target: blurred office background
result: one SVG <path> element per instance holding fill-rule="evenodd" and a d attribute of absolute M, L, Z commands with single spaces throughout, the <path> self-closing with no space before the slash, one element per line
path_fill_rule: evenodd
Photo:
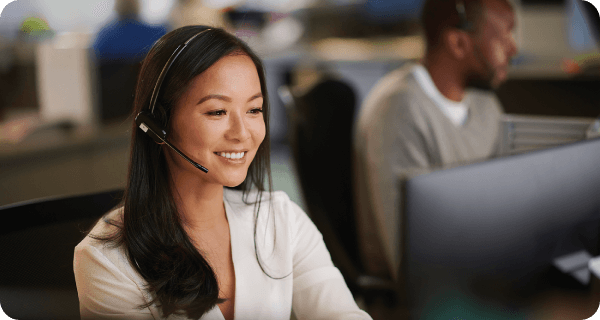
<path fill-rule="evenodd" d="M 123 186 L 126 166 L 132 92 L 141 59 L 103 60 L 92 47 L 102 27 L 116 20 L 115 0 L 76 1 L 72 0 L 18 0 L 7 4 L 0 17 L 0 187 L 0 205 L 36 198 L 78 192 L 88 192 Z M 222 26 L 246 40 L 263 58 L 266 65 L 273 120 L 271 127 L 274 157 L 275 188 L 285 190 L 300 204 L 304 201 L 296 182 L 288 144 L 288 114 L 281 88 L 284 84 L 301 93 L 325 75 L 336 76 L 351 85 L 356 96 L 354 113 L 375 82 L 386 73 L 406 62 L 419 59 L 425 50 L 417 20 L 423 0 L 167 0 L 139 0 L 139 18 L 142 23 L 168 30 L 186 24 L 209 24 Z M 600 114 L 600 98 L 595 92 L 598 87 L 598 15 L 593 6 L 582 0 L 523 0 L 516 3 L 517 21 L 515 32 L 520 52 L 513 61 L 509 80 L 498 93 L 507 113 L 517 115 L 532 115 L 591 119 Z"/>
<path fill-rule="evenodd" d="M 18 0 L 7 4 L 0 16 L 0 206 L 37 198 L 89 193 L 124 187 L 127 168 L 133 89 L 140 63 L 140 59 L 104 60 L 93 47 L 100 30 L 117 18 L 114 0 Z M 295 162 L 290 129 L 294 121 L 293 96 L 301 95 L 326 76 L 341 79 L 352 87 L 354 102 L 338 116 L 352 120 L 364 98 L 378 79 L 404 63 L 421 59 L 425 49 L 418 20 L 423 0 L 139 0 L 139 19 L 145 24 L 169 30 L 187 24 L 206 24 L 222 26 L 248 42 L 265 61 L 271 110 L 272 168 L 275 189 L 285 191 L 306 210 L 309 206 L 300 186 L 300 175 Z M 600 30 L 598 12 L 584 0 L 520 0 L 515 3 L 517 21 L 515 32 L 520 51 L 513 61 L 508 80 L 497 92 L 506 112 L 505 141 L 507 154 L 584 139 L 586 129 L 600 113 L 600 62 L 598 48 Z M 549 140 L 544 136 L 532 136 L 518 141 L 518 128 L 535 126 L 539 122 L 562 135 Z M 337 117 L 335 113 L 331 117 L 334 128 Z M 314 137 L 315 141 L 329 137 Z"/>

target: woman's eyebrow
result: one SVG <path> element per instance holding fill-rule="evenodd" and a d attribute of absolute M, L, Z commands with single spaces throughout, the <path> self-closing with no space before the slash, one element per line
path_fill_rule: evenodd
<path fill-rule="evenodd" d="M 231 102 L 232 100 L 230 97 L 222 95 L 216 94 L 210 94 L 206 96 L 205 96 L 199 100 L 200 101 L 196 104 L 201 104 L 206 101 L 211 99 L 215 99 L 220 100 L 227 102 Z"/>
<path fill-rule="evenodd" d="M 232 102 L 232 100 L 230 97 L 218 94 L 210 94 L 206 96 L 205 96 L 199 100 L 200 101 L 196 104 L 201 104 L 206 101 L 209 100 L 214 99 L 221 100 L 227 102 Z M 258 98 L 263 98 L 262 92 L 259 92 L 248 99 L 248 103 L 249 102 Z"/>
<path fill-rule="evenodd" d="M 248 98 L 248 102 L 252 101 L 259 98 L 263 98 L 262 92 L 260 92 L 256 94 L 249 99 Z"/>

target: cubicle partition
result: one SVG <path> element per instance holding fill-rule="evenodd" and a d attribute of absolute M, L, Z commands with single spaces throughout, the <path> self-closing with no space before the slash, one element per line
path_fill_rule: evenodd
<path fill-rule="evenodd" d="M 519 115 L 514 114 L 508 114 L 503 116 L 502 121 L 502 155 L 509 155 L 553 147 L 586 139 L 586 132 L 594 122 L 594 118 L 546 116 Z"/>

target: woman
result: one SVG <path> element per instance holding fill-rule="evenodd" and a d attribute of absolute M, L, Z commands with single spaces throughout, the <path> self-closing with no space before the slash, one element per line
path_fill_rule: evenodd
<path fill-rule="evenodd" d="M 74 266 L 82 319 L 139 319 L 180 318 L 199 319 L 289 319 L 292 312 L 299 319 L 371 319 L 366 313 L 358 309 L 339 271 L 334 267 L 320 234 L 305 213 L 282 192 L 270 192 L 268 104 L 264 71 L 261 62 L 244 43 L 221 29 L 191 26 L 172 31 L 157 41 L 144 60 L 137 87 L 134 105 L 138 121 L 132 133 L 131 160 L 123 206 L 106 215 L 76 248 Z"/>

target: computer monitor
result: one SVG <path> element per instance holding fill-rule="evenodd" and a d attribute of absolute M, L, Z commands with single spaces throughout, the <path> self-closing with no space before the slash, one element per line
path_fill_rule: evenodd
<path fill-rule="evenodd" d="M 600 214 L 600 138 L 538 151 L 506 157 L 435 172 L 414 178 L 404 183 L 404 222 L 405 245 L 401 274 L 412 314 L 415 319 L 432 319 L 458 308 L 474 314 L 500 314 L 503 319 L 526 312 L 533 298 L 543 290 L 557 284 L 556 276 L 562 276 L 553 263 L 558 258 L 583 250 L 591 256 L 598 255 L 598 238 Z"/>

